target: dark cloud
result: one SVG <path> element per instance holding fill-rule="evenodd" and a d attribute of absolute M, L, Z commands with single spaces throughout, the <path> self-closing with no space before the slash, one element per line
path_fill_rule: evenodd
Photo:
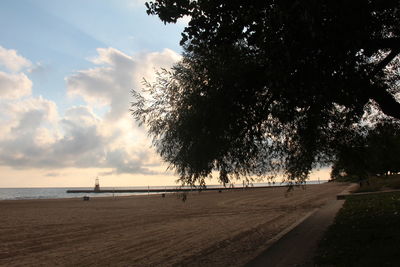
<path fill-rule="evenodd" d="M 50 177 L 56 177 L 60 176 L 60 173 L 54 172 L 48 172 L 50 173 L 46 173 L 45 176 Z"/>

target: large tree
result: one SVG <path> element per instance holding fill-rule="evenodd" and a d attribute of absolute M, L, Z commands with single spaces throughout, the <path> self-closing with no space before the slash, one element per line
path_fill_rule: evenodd
<path fill-rule="evenodd" d="M 243 177 L 259 176 L 282 173 L 290 180 L 304 181 L 313 167 L 322 164 L 329 164 L 338 152 L 337 145 L 352 141 L 352 129 L 362 118 L 365 108 L 373 105 L 388 116 L 400 119 L 400 105 L 395 96 L 399 89 L 400 9 L 398 0 L 373 1 L 293 0 L 284 1 L 204 0 L 160 0 L 146 3 L 149 14 L 157 15 L 165 23 L 174 23 L 183 16 L 189 16 L 190 22 L 182 34 L 183 58 L 171 71 L 161 71 L 155 84 L 146 84 L 147 93 L 142 95 L 135 93 L 132 111 L 135 118 L 148 126 L 149 132 L 160 155 L 176 169 L 182 182 L 187 184 L 204 183 L 204 178 L 211 174 L 213 170 L 219 171 L 221 182 L 228 182 L 232 176 Z"/>

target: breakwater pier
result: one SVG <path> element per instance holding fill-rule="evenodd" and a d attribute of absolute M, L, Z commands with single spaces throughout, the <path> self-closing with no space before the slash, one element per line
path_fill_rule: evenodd
<path fill-rule="evenodd" d="M 89 190 L 91 189 L 83 190 L 68 190 L 65 192 L 70 193 L 162 193 L 169 192 L 167 193 L 174 192 L 185 192 L 208 191 L 215 191 L 236 190 L 240 190 L 254 188 L 269 188 L 272 186 L 259 186 L 255 187 L 236 187 L 226 188 L 222 187 L 202 188 L 161 188 L 153 189 L 155 188 L 139 189 L 107 189 Z"/>

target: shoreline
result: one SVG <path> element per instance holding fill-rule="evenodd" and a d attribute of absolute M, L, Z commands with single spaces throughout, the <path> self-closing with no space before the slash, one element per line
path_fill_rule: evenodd
<path fill-rule="evenodd" d="M 101 194 L 104 192 L 93 192 L 88 195 L 84 195 L 90 197 L 90 200 L 95 199 L 110 199 L 112 200 L 126 198 L 132 198 L 153 197 L 151 196 L 161 197 L 162 194 L 169 195 L 175 195 L 178 199 L 178 194 L 185 193 L 190 195 L 195 194 L 208 193 L 218 191 L 218 189 L 205 190 L 175 191 L 166 192 L 166 193 L 158 191 L 156 192 L 150 192 L 150 194 L 147 194 L 147 191 L 140 194 L 125 195 L 121 195 L 109 196 L 111 195 L 103 196 L 99 196 L 95 194 Z M 77 200 L 82 201 L 83 196 L 78 196 L 72 197 L 74 193 L 70 193 L 71 197 L 67 197 L 59 198 L 32 198 L 10 199 L 0 199 L 0 202 L 5 201 L 11 201 L 9 202 L 16 201 L 50 201 L 73 200 Z M 259 187 L 237 188 L 226 188 L 220 191 L 223 193 L 227 193 L 237 191 L 246 191 L 254 189 L 256 190 L 263 189 L 282 188 L 288 186 L 272 186 L 268 187 Z M 307 186 L 312 186 L 311 184 Z"/>
<path fill-rule="evenodd" d="M 214 191 L 238 190 L 256 189 L 276 187 L 288 187 L 288 185 L 278 185 L 276 186 L 255 186 L 235 187 L 229 188 L 223 187 L 199 188 L 201 187 L 188 188 L 184 187 L 180 188 L 150 189 L 116 189 L 112 190 L 108 189 L 90 190 L 67 190 L 67 193 L 88 193 L 92 194 L 105 193 L 150 193 L 148 192 L 155 193 L 168 193 L 191 192 Z"/>
<path fill-rule="evenodd" d="M 260 183 L 253 186 L 241 187 L 238 186 L 233 188 L 226 187 L 222 187 L 219 185 L 211 185 L 207 189 L 189 188 L 180 188 L 177 186 L 154 186 L 149 188 L 143 187 L 121 187 L 117 188 L 109 187 L 105 187 L 98 192 L 94 191 L 92 187 L 88 188 L 80 187 L 74 187 L 78 190 L 73 190 L 71 187 L 67 188 L 63 187 L 39 188 L 0 188 L 0 201 L 13 201 L 41 199 L 70 199 L 81 198 L 88 195 L 91 198 L 96 198 L 111 197 L 115 194 L 115 197 L 136 196 L 152 195 L 156 194 L 158 195 L 163 194 L 186 193 L 202 191 L 217 191 L 221 190 L 221 192 L 246 190 L 254 188 L 256 189 L 269 188 L 287 188 L 288 185 L 276 183 L 275 185 L 264 185 L 268 183 Z M 327 183 L 327 181 L 320 181 L 320 184 L 316 181 L 308 181 L 312 183 L 304 185 L 298 185 L 293 187 L 308 186 Z M 74 191 L 74 193 L 67 193 L 67 191 Z"/>

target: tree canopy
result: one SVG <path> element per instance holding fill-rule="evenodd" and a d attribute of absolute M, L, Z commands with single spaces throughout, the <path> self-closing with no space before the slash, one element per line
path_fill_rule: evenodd
<path fill-rule="evenodd" d="M 337 179 L 349 179 L 362 180 L 368 178 L 369 176 L 384 175 L 391 173 L 398 173 L 400 170 L 400 124 L 397 122 L 383 120 L 374 125 L 366 125 L 354 131 L 355 137 L 351 143 L 339 148 L 332 169 L 332 178 Z"/>
<path fill-rule="evenodd" d="M 160 0 L 146 3 L 148 14 L 157 15 L 165 23 L 175 23 L 180 17 L 189 16 L 190 20 L 182 35 L 183 59 L 170 71 L 160 71 L 156 83 L 145 85 L 146 93 L 133 92 L 135 99 L 132 104 L 132 113 L 137 120 L 146 125 L 159 153 L 178 173 L 184 184 L 204 183 L 204 179 L 214 171 L 219 171 L 221 182 L 227 183 L 232 177 L 244 177 L 272 175 L 283 173 L 289 180 L 304 181 L 314 167 L 331 163 L 339 153 L 338 144 L 347 144 L 353 140 L 353 130 L 363 117 L 366 108 L 373 106 L 388 116 L 400 119 L 400 105 L 395 96 L 399 92 L 400 12 L 398 0 L 374 1 L 357 0 L 353 1 L 313 0 L 266 1 Z"/>

